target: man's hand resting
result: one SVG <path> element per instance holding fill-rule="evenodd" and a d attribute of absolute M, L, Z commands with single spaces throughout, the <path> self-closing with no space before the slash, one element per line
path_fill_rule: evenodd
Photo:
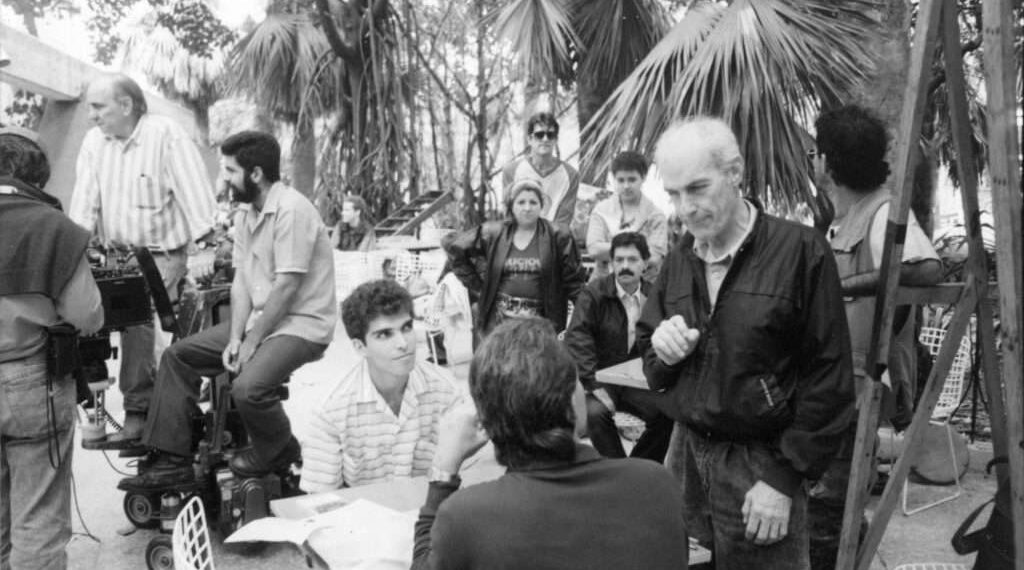
<path fill-rule="evenodd" d="M 762 481 L 758 481 L 746 494 L 742 509 L 743 519 L 746 526 L 745 538 L 759 545 L 769 545 L 779 541 L 787 536 L 792 501 L 790 497 L 778 491 Z"/>
<path fill-rule="evenodd" d="M 669 319 L 662 321 L 652 335 L 651 340 L 652 347 L 659 358 L 667 365 L 671 366 L 676 364 L 690 355 L 696 347 L 700 337 L 699 330 L 690 328 L 681 315 L 674 315 Z"/>

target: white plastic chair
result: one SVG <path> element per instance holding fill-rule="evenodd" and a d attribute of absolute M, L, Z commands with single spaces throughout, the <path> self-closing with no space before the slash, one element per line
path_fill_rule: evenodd
<path fill-rule="evenodd" d="M 947 432 L 951 466 L 954 474 L 955 492 L 939 499 L 911 509 L 908 508 L 910 489 L 909 476 L 904 482 L 902 497 L 902 508 L 904 515 L 908 516 L 957 498 L 962 495 L 962 490 L 953 437 L 954 433 L 950 421 L 961 403 L 967 371 L 969 367 L 971 347 L 969 337 L 966 333 L 961 340 L 944 383 L 930 421 L 934 425 L 944 426 Z M 934 327 L 922 327 L 919 339 L 928 349 L 933 358 L 937 355 L 946 333 L 945 329 Z"/>
<path fill-rule="evenodd" d="M 172 543 L 174 566 L 175 570 L 215 570 L 210 539 L 203 504 L 198 496 L 193 496 L 186 504 L 177 517 L 174 526 L 172 537 Z"/>
<path fill-rule="evenodd" d="M 909 563 L 907 564 L 901 564 L 892 570 L 968 570 L 965 565 L 957 563 Z"/>

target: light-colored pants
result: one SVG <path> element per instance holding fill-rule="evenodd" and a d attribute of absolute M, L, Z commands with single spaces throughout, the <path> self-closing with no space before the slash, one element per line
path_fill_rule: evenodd
<path fill-rule="evenodd" d="M 119 376 L 119 386 L 124 397 L 124 409 L 129 412 L 145 413 L 148 409 L 153 390 L 157 364 L 163 352 L 170 344 L 171 336 L 152 324 L 147 324 L 127 328 L 121 335 L 121 366 Z M 187 272 L 187 255 L 183 249 L 168 254 L 152 253 L 171 300 L 176 300 L 178 285 Z M 159 323 L 159 318 L 154 312 L 154 322 Z"/>
<path fill-rule="evenodd" d="M 46 389 L 47 370 L 44 352 L 28 358 L 0 364 L 0 570 L 61 570 L 67 567 L 66 546 L 71 537 L 70 508 L 70 483 L 74 428 L 75 386 L 69 377 L 55 383 L 52 403 L 48 401 Z"/>

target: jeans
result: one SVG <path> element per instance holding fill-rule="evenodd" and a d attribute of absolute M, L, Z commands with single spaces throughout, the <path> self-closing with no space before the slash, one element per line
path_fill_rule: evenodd
<path fill-rule="evenodd" d="M 713 551 L 716 570 L 809 570 L 807 498 L 802 486 L 793 496 L 787 536 L 774 544 L 762 546 L 746 539 L 742 510 L 746 494 L 760 478 L 760 474 L 769 463 L 775 460 L 767 443 L 754 441 L 738 442 L 710 439 L 676 422 L 665 463 L 672 474 L 681 481 L 684 495 L 684 518 L 688 533 Z"/>
<path fill-rule="evenodd" d="M 124 397 L 124 408 L 126 412 L 146 414 L 152 396 L 157 363 L 170 341 L 170 334 L 156 328 L 153 323 L 127 328 L 121 335 L 121 366 L 119 376 L 119 386 Z M 178 286 L 187 271 L 187 256 L 183 249 L 172 253 L 153 253 L 154 260 L 163 278 L 164 284 L 172 301 L 176 300 Z M 154 322 L 159 323 L 159 317 L 154 313 Z"/>
<path fill-rule="evenodd" d="M 202 376 L 214 376 L 223 372 L 222 353 L 229 343 L 230 323 L 222 323 L 175 343 L 166 350 L 161 358 L 155 390 L 141 440 L 144 445 L 181 456 L 190 456 L 192 451 L 192 416 L 198 412 L 197 403 Z M 232 383 L 231 395 L 259 460 L 265 464 L 273 462 L 285 449 L 292 437 L 291 425 L 276 391 L 295 369 L 321 357 L 326 347 L 294 336 L 282 335 L 265 339 Z"/>
<path fill-rule="evenodd" d="M 69 377 L 55 383 L 52 409 L 47 401 L 46 381 L 47 371 L 45 352 L 22 360 L 0 363 L 0 570 L 60 570 L 67 567 L 66 546 L 71 537 L 70 506 L 70 484 L 75 412 L 75 387 Z M 58 453 L 60 461 L 56 469 L 51 464 Z M 51 428 L 51 420 L 56 429 L 56 438 Z"/>
<path fill-rule="evenodd" d="M 664 460 L 674 424 L 659 408 L 666 395 L 648 390 L 618 386 L 602 385 L 608 393 L 619 410 L 633 415 L 646 422 L 645 430 L 631 451 L 630 457 L 650 459 L 660 463 Z M 614 414 L 592 395 L 586 395 L 588 434 L 594 447 L 602 456 L 612 458 L 621 458 L 626 456 L 614 419 Z"/>

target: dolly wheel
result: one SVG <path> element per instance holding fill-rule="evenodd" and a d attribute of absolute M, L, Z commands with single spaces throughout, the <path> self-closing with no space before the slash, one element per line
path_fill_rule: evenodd
<path fill-rule="evenodd" d="M 146 563 L 148 570 L 173 570 L 174 564 L 172 541 L 171 536 L 167 534 L 160 534 L 151 539 L 146 548 Z"/>
<path fill-rule="evenodd" d="M 160 521 L 158 517 L 160 510 L 160 501 L 158 495 L 145 494 L 133 492 L 128 492 L 125 496 L 123 504 L 123 509 L 130 522 L 136 527 L 142 529 L 149 529 L 158 528 Z"/>

